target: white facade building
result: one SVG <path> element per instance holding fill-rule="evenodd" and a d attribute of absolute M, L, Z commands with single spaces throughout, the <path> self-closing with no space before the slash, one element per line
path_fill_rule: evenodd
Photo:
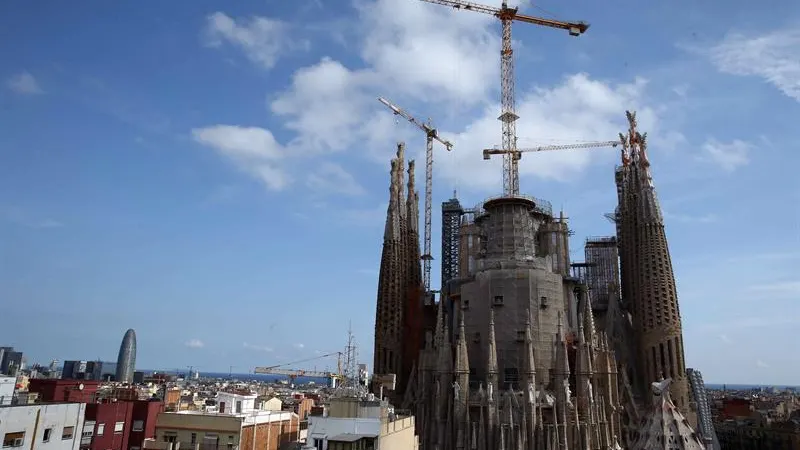
<path fill-rule="evenodd" d="M 0 406 L 6 406 L 11 405 L 14 394 L 16 383 L 16 377 L 0 376 Z"/>
<path fill-rule="evenodd" d="M 387 403 L 376 400 L 371 396 L 366 399 L 344 398 L 336 398 L 331 400 L 329 407 L 324 416 L 309 416 L 309 422 L 306 441 L 302 450 L 353 450 L 363 448 L 371 448 L 377 450 L 417 450 L 418 444 L 415 434 L 415 423 L 413 417 L 397 417 Z"/>
<path fill-rule="evenodd" d="M 80 403 L 55 403 L 53 404 L 44 404 L 13 406 L 4 407 L 0 408 L 0 433 L 3 448 L 47 450 L 79 450 L 84 422 L 86 404 Z"/>
<path fill-rule="evenodd" d="M 228 414 L 248 414 L 253 412 L 256 408 L 256 403 L 257 395 L 254 393 L 236 393 L 221 391 L 217 395 L 218 412 Z"/>

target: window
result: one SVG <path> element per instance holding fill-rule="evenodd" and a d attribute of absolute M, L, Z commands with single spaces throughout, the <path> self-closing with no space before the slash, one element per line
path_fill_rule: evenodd
<path fill-rule="evenodd" d="M 66 440 L 74 438 L 73 437 L 74 431 L 74 427 L 72 426 L 68 426 L 70 427 L 64 427 L 62 433 L 62 440 Z"/>
<path fill-rule="evenodd" d="M 134 420 L 132 426 L 132 431 L 143 431 L 144 420 Z"/>
<path fill-rule="evenodd" d="M 101 436 L 104 434 L 104 430 L 105 424 L 103 423 L 99 423 L 97 426 L 96 436 Z"/>
<path fill-rule="evenodd" d="M 540 308 L 542 309 L 546 309 L 548 305 L 548 300 L 546 296 L 541 296 L 540 299 Z"/>
<path fill-rule="evenodd" d="M 463 299 L 462 304 L 463 309 L 469 309 L 469 300 L 467 299 Z"/>
<path fill-rule="evenodd" d="M 316 449 L 317 450 L 323 450 L 324 448 L 324 438 L 315 438 L 314 441 L 314 445 Z"/>
<path fill-rule="evenodd" d="M 496 306 L 501 306 L 504 304 L 504 300 L 502 295 L 495 295 L 493 299 L 493 305 Z"/>
<path fill-rule="evenodd" d="M 43 437 L 43 442 L 49 442 L 52 432 L 52 428 L 48 428 L 44 430 Z"/>
<path fill-rule="evenodd" d="M 191 433 L 191 439 L 190 443 L 193 445 L 196 444 L 197 440 L 197 433 L 193 433 L 195 432 Z"/>
<path fill-rule="evenodd" d="M 519 342 L 524 342 L 525 340 L 525 330 L 518 330 L 517 333 L 516 341 Z"/>
<path fill-rule="evenodd" d="M 15 432 L 5 433 L 3 440 L 3 447 L 22 447 L 24 442 L 24 438 L 25 432 L 21 431 L 22 432 Z"/>
<path fill-rule="evenodd" d="M 124 422 L 116 422 L 114 428 L 114 432 L 115 434 L 119 434 L 123 432 L 124 428 Z"/>
<path fill-rule="evenodd" d="M 237 414 L 240 413 L 242 413 L 242 402 L 240 401 L 236 401 L 235 406 L 235 410 Z"/>

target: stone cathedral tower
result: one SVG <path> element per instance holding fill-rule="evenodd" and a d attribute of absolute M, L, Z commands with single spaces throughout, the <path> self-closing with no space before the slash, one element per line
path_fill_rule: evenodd
<path fill-rule="evenodd" d="M 626 112 L 630 127 L 626 135 L 619 135 L 623 144 L 622 155 L 622 166 L 617 169 L 616 178 L 619 205 L 617 212 L 617 232 L 619 241 L 621 265 L 621 281 L 623 305 L 632 315 L 632 338 L 629 344 L 635 363 L 628 374 L 639 402 L 645 404 L 650 402 L 649 385 L 665 377 L 672 380 L 669 385 L 670 397 L 677 407 L 695 426 L 694 417 L 689 408 L 690 395 L 685 366 L 681 319 L 672 264 L 666 238 L 662 213 L 654 186 L 647 153 L 646 134 L 640 134 L 636 129 L 635 113 Z"/>
<path fill-rule="evenodd" d="M 605 334 L 595 328 L 587 287 L 568 273 L 568 227 L 564 217 L 554 217 L 549 202 L 517 195 L 489 200 L 476 210 L 471 224 L 481 236 L 474 266 L 461 273 L 445 287 L 438 309 L 435 329 L 426 339 L 415 374 L 406 391 L 407 407 L 415 415 L 420 447 L 426 450 L 538 450 L 575 449 L 607 450 L 618 448 L 621 436 L 620 403 L 616 361 Z"/>
<path fill-rule="evenodd" d="M 419 244 L 419 200 L 414 181 L 414 160 L 408 162 L 408 174 L 407 191 L 404 190 L 404 143 L 399 143 L 396 156 L 391 162 L 390 177 L 390 191 L 379 276 L 375 325 L 374 374 L 396 374 L 398 388 L 392 394 L 392 401 L 398 402 L 418 357 L 422 336 L 422 298 L 423 294 Z"/>

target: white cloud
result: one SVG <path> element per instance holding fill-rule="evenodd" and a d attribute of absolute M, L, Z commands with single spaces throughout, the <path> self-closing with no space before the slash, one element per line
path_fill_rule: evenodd
<path fill-rule="evenodd" d="M 305 345 L 301 343 L 297 343 L 293 345 L 294 348 L 298 349 L 302 349 L 306 346 Z"/>
<path fill-rule="evenodd" d="M 364 33 L 360 53 L 365 66 L 352 69 L 328 57 L 295 72 L 288 90 L 269 97 L 269 109 L 284 121 L 284 126 L 296 135 L 284 145 L 287 153 L 301 155 L 352 150 L 384 164 L 394 150 L 391 141 L 409 140 L 408 157 L 421 160 L 422 145 L 411 144 L 425 140 L 420 132 L 407 124 L 395 126 L 396 117 L 376 101 L 377 95 L 383 95 L 405 107 L 419 103 L 432 113 L 436 111 L 457 123 L 468 123 L 462 128 L 441 132 L 456 145 L 451 157 L 437 157 L 436 176 L 464 190 L 485 192 L 489 189 L 500 191 L 501 158 L 483 161 L 481 149 L 500 144 L 498 85 L 499 26 L 494 16 L 470 14 L 431 4 L 401 0 L 377 0 L 373 2 L 356 2 Z M 652 148 L 675 147 L 686 139 L 679 133 L 659 128 L 659 119 L 663 112 L 647 106 L 645 96 L 646 80 L 637 78 L 624 83 L 608 83 L 581 73 L 566 77 L 556 86 L 540 86 L 528 91 L 519 90 L 517 112 L 521 117 L 517 125 L 520 147 L 559 143 L 616 139 L 627 126 L 623 112 L 627 109 L 637 110 L 641 128 L 649 133 Z M 605 148 L 547 152 L 525 156 L 520 163 L 520 175 L 529 176 L 565 181 L 579 177 L 592 160 L 603 159 L 610 163 L 618 158 L 618 149 Z M 428 117 L 415 114 L 422 121 Z"/>
<path fill-rule="evenodd" d="M 614 140 L 627 126 L 624 114 L 625 109 L 636 109 L 641 130 L 656 131 L 657 112 L 643 105 L 643 93 L 646 83 L 642 78 L 632 82 L 614 85 L 591 79 L 587 74 L 576 74 L 565 78 L 561 84 L 551 88 L 538 87 L 521 97 L 516 111 L 521 118 L 517 121 L 518 147 L 523 148 L 551 144 L 543 139 L 557 139 L 559 143 L 571 143 L 581 141 Z M 456 134 L 446 135 L 454 144 L 454 157 L 441 159 L 437 171 L 451 181 L 469 181 L 467 188 L 484 191 L 493 187 L 498 190 L 501 179 L 501 158 L 484 161 L 481 156 L 482 149 L 500 145 L 500 125 L 496 118 L 500 109 L 497 103 L 486 107 L 481 117 Z M 572 179 L 583 172 L 590 162 L 599 158 L 611 161 L 616 159 L 619 151 L 609 148 L 594 148 L 526 154 L 520 161 L 519 167 L 521 178 L 527 175 L 562 181 Z"/>
<path fill-rule="evenodd" d="M 725 334 L 721 334 L 720 333 L 719 338 L 723 343 L 730 344 L 732 343 L 732 340 Z"/>
<path fill-rule="evenodd" d="M 760 368 L 768 368 L 769 366 L 768 364 L 761 360 L 757 360 L 756 362 L 756 366 Z"/>
<path fill-rule="evenodd" d="M 189 341 L 185 342 L 184 346 L 191 348 L 203 348 L 205 344 L 200 340 L 198 339 L 190 339 Z"/>
<path fill-rule="evenodd" d="M 288 26 L 280 21 L 258 16 L 237 20 L 221 12 L 216 12 L 207 16 L 207 22 L 205 31 L 208 45 L 215 47 L 219 47 L 225 42 L 240 48 L 250 60 L 268 69 L 274 67 L 280 54 L 293 46 L 287 35 Z"/>
<path fill-rule="evenodd" d="M 432 101 L 444 99 L 472 104 L 481 103 L 497 88 L 499 77 L 499 48 L 498 21 L 490 15 L 459 12 L 447 7 L 406 0 L 379 0 L 372 2 L 360 2 L 359 11 L 366 34 L 360 55 L 373 69 L 387 86 L 392 86 L 401 93 L 421 100 Z M 497 4 L 501 1 L 489 1 Z"/>
<path fill-rule="evenodd" d="M 331 162 L 326 162 L 320 166 L 317 170 L 309 174 L 306 181 L 307 187 L 320 194 L 325 194 L 364 195 L 366 191 L 356 180 L 353 176 L 339 165 Z"/>
<path fill-rule="evenodd" d="M 728 143 L 723 143 L 714 139 L 710 139 L 703 144 L 701 158 L 711 162 L 728 172 L 734 171 L 738 167 L 746 165 L 750 162 L 749 153 L 752 148 L 750 143 L 739 140 L 734 140 Z"/>
<path fill-rule="evenodd" d="M 786 95 L 800 102 L 800 29 L 793 27 L 774 31 L 760 36 L 748 37 L 738 33 L 734 33 L 727 36 L 718 44 L 711 49 L 710 56 L 712 61 L 720 71 L 737 75 L 752 76 L 757 76 L 762 78 L 779 89 Z"/>
<path fill-rule="evenodd" d="M 24 71 L 9 78 L 6 83 L 7 87 L 18 94 L 40 94 L 44 93 L 34 76 L 28 72 Z"/>
<path fill-rule="evenodd" d="M 262 182 L 271 190 L 281 190 L 289 184 L 289 178 L 279 165 L 279 161 L 284 157 L 284 149 L 275 139 L 270 131 L 262 128 L 227 125 L 216 125 L 204 128 L 192 129 L 192 135 L 195 141 L 212 148 L 222 155 L 229 159 L 239 168 Z"/>
<path fill-rule="evenodd" d="M 257 345 L 244 342 L 243 345 L 244 348 L 256 351 L 267 352 L 272 352 L 273 348 L 266 346 Z"/>

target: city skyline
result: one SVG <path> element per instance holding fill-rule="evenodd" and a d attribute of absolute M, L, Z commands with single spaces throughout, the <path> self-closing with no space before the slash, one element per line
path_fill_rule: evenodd
<path fill-rule="evenodd" d="M 479 149 L 500 145 L 498 51 L 499 28 L 494 20 L 414 1 L 380 0 L 374 3 L 308 2 L 295 7 L 245 2 L 233 6 L 204 1 L 180 6 L 141 2 L 98 8 L 54 4 L 46 18 L 22 3 L 1 6 L 0 26 L 16 37 L 0 43 L 7 56 L 0 68 L 0 118 L 9 130 L 0 139 L 0 230 L 6 237 L 0 261 L 0 298 L 10 299 L 0 343 L 25 352 L 30 362 L 89 358 L 113 361 L 124 329 L 137 329 L 139 368 L 189 367 L 225 372 L 288 362 L 342 349 L 351 319 L 363 362 L 371 363 L 375 292 L 387 194 L 385 176 L 397 140 L 405 140 L 408 157 L 419 161 L 425 138 L 408 124 L 395 119 L 375 98 L 383 95 L 420 117 L 430 117 L 455 146 L 452 155 L 436 150 L 433 224 L 439 224 L 438 206 L 456 190 L 465 207 L 501 192 L 499 160 L 483 161 Z M 781 345 L 800 320 L 788 313 L 800 295 L 800 281 L 792 268 L 800 259 L 799 215 L 800 187 L 791 172 L 800 159 L 790 148 L 798 136 L 790 125 L 800 110 L 797 87 L 800 33 L 791 27 L 800 14 L 791 1 L 778 2 L 770 12 L 736 0 L 726 21 L 710 6 L 572 5 L 540 4 L 561 19 L 588 21 L 593 27 L 579 39 L 523 27 L 516 28 L 520 146 L 613 139 L 625 128 L 624 109 L 638 110 L 641 130 L 650 135 L 650 150 L 673 261 L 684 329 L 686 366 L 699 368 L 708 383 L 798 384 L 799 360 L 784 361 Z M 526 156 L 521 160 L 521 191 L 548 200 L 570 218 L 572 259 L 582 260 L 584 237 L 615 233 L 603 214 L 614 210 L 616 149 L 595 149 Z M 439 285 L 439 232 L 434 225 L 433 287 Z M 222 317 L 240 318 L 235 326 L 216 326 Z M 83 32 L 68 33 L 67 23 L 78 23 Z M 32 315 L 40 321 L 35 330 L 26 324 Z M 767 221 L 752 221 L 756 209 Z"/>

